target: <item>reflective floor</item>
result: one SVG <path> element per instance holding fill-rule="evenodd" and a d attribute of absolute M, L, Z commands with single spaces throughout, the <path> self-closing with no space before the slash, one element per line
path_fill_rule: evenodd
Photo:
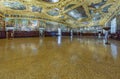
<path fill-rule="evenodd" d="M 64 37 L 47 37 L 43 38 L 18 38 L 7 40 L 9 39 L 0 39 L 0 79 L 120 79 L 120 41 L 110 40 L 110 45 L 105 45 L 103 40 L 102 39 L 92 38 L 83 38 L 74 37 L 76 38 Z"/>

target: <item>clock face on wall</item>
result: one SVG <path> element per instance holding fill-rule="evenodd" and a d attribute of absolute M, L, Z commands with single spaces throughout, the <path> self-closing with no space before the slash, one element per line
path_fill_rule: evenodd
<path fill-rule="evenodd" d="M 118 13 L 120 12 L 120 0 L 16 0 L 18 1 L 10 0 L 4 0 L 0 1 L 0 11 L 5 17 L 20 18 L 25 18 L 40 19 L 55 22 L 61 23 L 72 27 L 74 28 L 75 27 L 92 26 L 100 25 L 104 25 L 114 16 Z"/>

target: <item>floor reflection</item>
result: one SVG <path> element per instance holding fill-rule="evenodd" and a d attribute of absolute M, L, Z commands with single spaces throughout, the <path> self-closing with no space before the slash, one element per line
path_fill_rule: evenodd
<path fill-rule="evenodd" d="M 0 79 L 9 79 L 7 78 L 14 79 L 54 79 L 103 79 L 119 79 L 120 77 L 120 48 L 120 41 L 116 41 L 110 40 L 111 45 L 104 45 L 104 43 L 102 39 L 101 39 L 86 37 L 63 37 L 58 36 L 60 37 L 55 37 L 35 38 L 18 38 L 11 40 L 3 39 L 2 41 L 0 38 L 0 75 Z"/>
<path fill-rule="evenodd" d="M 70 36 L 70 40 L 72 41 L 73 40 L 73 36 Z"/>
<path fill-rule="evenodd" d="M 111 54 L 114 60 L 116 60 L 117 59 L 118 49 L 116 45 L 112 43 L 111 46 Z"/>
<path fill-rule="evenodd" d="M 43 38 L 40 38 L 39 41 L 39 45 L 42 46 L 43 42 Z"/>
<path fill-rule="evenodd" d="M 60 45 L 62 40 L 62 36 L 58 36 L 57 38 L 57 42 L 59 46 Z"/>

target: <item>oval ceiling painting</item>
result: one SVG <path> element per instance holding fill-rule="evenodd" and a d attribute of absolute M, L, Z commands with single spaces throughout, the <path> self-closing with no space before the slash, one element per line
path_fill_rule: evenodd
<path fill-rule="evenodd" d="M 43 0 L 43 1 L 51 3 L 55 3 L 61 1 L 59 0 Z"/>
<path fill-rule="evenodd" d="M 32 10 L 32 12 L 39 12 L 39 14 L 42 10 L 42 7 L 38 6 L 40 7 L 36 6 L 32 5 L 34 6 L 31 6 Z"/>
<path fill-rule="evenodd" d="M 55 8 L 47 12 L 48 15 L 54 16 L 58 16 L 59 14 L 59 9 Z"/>
<path fill-rule="evenodd" d="M 26 5 L 25 7 L 22 3 L 18 2 L 5 2 L 3 3 L 5 7 L 8 7 L 15 10 L 25 10 L 26 9 Z"/>

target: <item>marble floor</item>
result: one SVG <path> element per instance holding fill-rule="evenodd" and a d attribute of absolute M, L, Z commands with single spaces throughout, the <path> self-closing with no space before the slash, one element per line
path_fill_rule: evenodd
<path fill-rule="evenodd" d="M 110 45 L 105 45 L 103 40 L 102 39 L 94 38 L 86 38 L 80 37 L 82 38 L 77 37 L 73 38 L 67 37 L 47 37 L 43 38 L 25 38 L 5 39 L 0 39 L 0 79 L 120 79 L 120 41 L 112 40 L 110 40 Z"/>

